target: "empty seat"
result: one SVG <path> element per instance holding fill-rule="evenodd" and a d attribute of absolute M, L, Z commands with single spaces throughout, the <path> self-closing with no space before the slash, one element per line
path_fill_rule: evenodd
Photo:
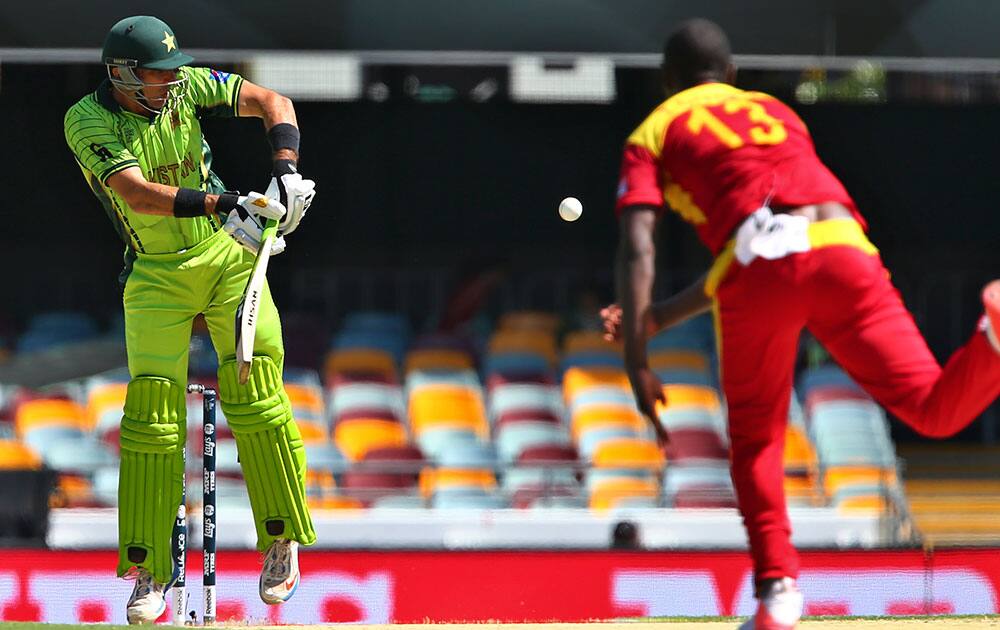
<path fill-rule="evenodd" d="M 418 436 L 426 429 L 438 426 L 448 426 L 468 428 L 476 433 L 484 440 L 488 440 L 489 429 L 482 400 L 479 393 L 462 387 L 446 386 L 436 386 L 421 389 L 413 393 L 409 402 L 409 411 L 410 425 L 414 435 Z"/>
<path fill-rule="evenodd" d="M 402 390 L 399 386 L 371 383 L 355 383 L 330 389 L 328 407 L 330 416 L 335 423 L 346 411 L 357 409 L 383 409 L 391 411 L 397 418 L 405 418 L 405 409 Z"/>
<path fill-rule="evenodd" d="M 407 436 L 405 428 L 400 423 L 379 419 L 370 419 L 361 418 L 340 421 L 335 427 L 334 440 L 341 452 L 350 460 L 356 461 L 362 458 L 367 451 L 375 448 L 405 446 L 407 442 Z"/>
<path fill-rule="evenodd" d="M 539 311 L 508 311 L 501 316 L 498 323 L 498 330 L 530 331 L 554 334 L 559 327 L 559 318 L 556 314 Z"/>
<path fill-rule="evenodd" d="M 466 351 L 443 349 L 428 349 L 424 350 L 412 350 L 406 355 L 405 364 L 405 371 L 408 373 L 414 370 L 475 370 L 475 365 L 472 357 Z"/>
<path fill-rule="evenodd" d="M 589 507 L 594 510 L 603 511 L 617 507 L 622 501 L 637 498 L 647 498 L 655 501 L 659 494 L 659 484 L 653 479 L 622 476 L 616 478 L 604 480 L 590 488 L 589 497 Z"/>
<path fill-rule="evenodd" d="M 555 386 L 535 384 L 512 384 L 495 387 L 490 393 L 489 404 L 491 418 L 497 419 L 503 413 L 514 410 L 533 409 L 549 410 L 558 417 L 562 415 L 563 407 L 560 391 Z"/>
<path fill-rule="evenodd" d="M 389 351 L 367 348 L 355 348 L 332 351 L 328 354 L 324 371 L 326 380 L 330 384 L 338 375 L 347 374 L 367 374 L 376 375 L 387 380 L 392 383 L 397 382 L 397 376 L 395 358 Z"/>
<path fill-rule="evenodd" d="M 707 375 L 710 369 L 710 359 L 705 353 L 695 350 L 661 350 L 649 354 L 648 360 L 650 368 L 655 371 L 678 370 L 684 370 Z"/>
<path fill-rule="evenodd" d="M 15 440 L 5 439 L 0 439 L 0 469 L 10 470 L 15 469 L 36 470 L 40 468 L 42 463 L 41 457 L 33 450 L 25 444 Z"/>
<path fill-rule="evenodd" d="M 648 430 L 647 422 L 638 411 L 630 407 L 609 405 L 594 405 L 585 407 L 574 412 L 571 419 L 571 429 L 574 437 L 578 442 L 582 433 L 602 427 L 624 427 L 630 429 L 638 434 L 645 434 Z"/>
<path fill-rule="evenodd" d="M 664 499 L 668 506 L 692 508 L 725 507 L 736 507 L 735 494 L 727 462 L 721 462 L 716 465 L 708 465 L 701 463 L 694 465 L 675 464 L 667 467 L 664 482 Z"/>
<path fill-rule="evenodd" d="M 500 461 L 510 463 L 516 461 L 524 450 L 532 447 L 570 445 L 570 438 L 565 428 L 546 422 L 518 422 L 504 425 L 497 434 L 495 441 L 498 454 Z"/>
<path fill-rule="evenodd" d="M 508 507 L 508 503 L 503 496 L 491 492 L 451 491 L 436 491 L 431 498 L 431 506 L 436 509 L 500 509 Z"/>
<path fill-rule="evenodd" d="M 551 370 L 551 364 L 545 356 L 526 352 L 494 352 L 487 356 L 484 364 L 485 372 L 489 377 L 504 375 L 512 379 L 518 375 L 535 375 L 540 380 L 544 380 L 549 374 Z"/>
<path fill-rule="evenodd" d="M 631 386 L 624 370 L 611 368 L 597 368 L 571 367 L 564 372 L 563 379 L 563 391 L 565 400 L 571 404 L 578 394 L 586 390 L 595 387 L 609 387 L 631 393 Z"/>
<path fill-rule="evenodd" d="M 551 365 L 555 364 L 557 357 L 555 339 L 553 335 L 545 332 L 530 330 L 497 330 L 489 340 L 488 349 L 490 355 L 511 352 L 534 354 L 542 357 Z"/>
<path fill-rule="evenodd" d="M 723 443 L 719 435 L 714 429 L 694 428 L 668 428 L 669 442 L 666 447 L 666 455 L 669 461 L 679 463 L 694 460 L 709 460 L 728 461 L 728 449 Z"/>
<path fill-rule="evenodd" d="M 480 434 L 469 428 L 442 425 L 425 429 L 415 436 L 415 440 L 420 449 L 429 459 L 437 461 L 446 450 L 453 448 L 458 444 L 471 442 L 476 443 L 481 441 Z"/>
<path fill-rule="evenodd" d="M 654 471 L 660 471 L 665 463 L 665 458 L 657 443 L 649 440 L 630 438 L 618 438 L 604 441 L 597 445 L 592 455 L 592 463 L 597 468 L 636 469 Z"/>
<path fill-rule="evenodd" d="M 580 434 L 577 440 L 578 451 L 581 457 L 586 460 L 592 459 L 593 455 L 602 443 L 608 441 L 622 438 L 639 439 L 645 435 L 627 426 L 623 425 L 613 426 L 609 425 L 593 428 L 585 431 Z"/>

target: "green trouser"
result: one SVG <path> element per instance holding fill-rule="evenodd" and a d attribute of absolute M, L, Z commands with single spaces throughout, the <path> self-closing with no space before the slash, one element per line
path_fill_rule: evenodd
<path fill-rule="evenodd" d="M 220 403 L 235 435 L 257 529 L 259 548 L 264 549 L 278 536 L 310 545 L 315 539 L 304 495 L 305 453 L 280 379 L 283 355 L 279 317 L 266 284 L 261 301 L 254 347 L 253 379 L 244 387 L 229 378 L 235 364 L 234 318 L 255 258 L 221 231 L 181 254 L 139 254 L 125 285 L 124 302 L 127 353 L 131 377 L 122 425 L 119 491 L 119 576 L 136 564 L 150 569 L 159 583 L 168 583 L 173 570 L 169 538 L 184 482 L 181 446 L 184 442 L 186 417 L 183 392 L 187 382 L 188 354 L 193 318 L 203 313 L 220 363 Z"/>

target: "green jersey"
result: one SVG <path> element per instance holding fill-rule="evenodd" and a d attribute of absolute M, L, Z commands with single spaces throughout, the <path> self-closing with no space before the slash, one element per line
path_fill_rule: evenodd
<path fill-rule="evenodd" d="M 238 75 L 205 68 L 181 67 L 179 73 L 188 78 L 187 91 L 183 100 L 169 111 L 149 116 L 134 113 L 120 107 L 112 95 L 113 86 L 106 80 L 92 93 L 84 97 L 69 109 L 64 120 L 65 138 L 88 184 L 102 204 L 128 248 L 127 259 L 137 253 L 174 253 L 193 247 L 213 234 L 221 226 L 218 217 L 181 218 L 138 213 L 107 185 L 108 177 L 131 167 L 140 167 L 147 181 L 212 192 L 222 192 L 222 184 L 211 171 L 211 152 L 202 135 L 200 119 L 207 116 L 230 117 L 238 115 L 238 98 L 243 79 Z"/>

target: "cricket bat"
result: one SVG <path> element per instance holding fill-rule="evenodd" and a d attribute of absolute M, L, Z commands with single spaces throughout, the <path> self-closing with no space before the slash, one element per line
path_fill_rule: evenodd
<path fill-rule="evenodd" d="M 270 219 L 265 222 L 260 246 L 245 289 L 243 297 L 236 311 L 235 320 L 235 342 L 240 384 L 245 384 L 248 380 L 251 366 L 257 322 L 272 244 L 276 236 L 278 221 Z"/>

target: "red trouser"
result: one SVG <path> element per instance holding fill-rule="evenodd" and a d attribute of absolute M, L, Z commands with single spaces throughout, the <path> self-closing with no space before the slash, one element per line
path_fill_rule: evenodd
<path fill-rule="evenodd" d="M 977 333 L 951 357 L 943 371 L 929 350 L 876 253 L 855 222 L 840 220 L 812 224 L 809 229 L 813 250 L 775 260 L 756 259 L 747 266 L 719 262 L 713 271 L 723 274 L 715 293 L 722 385 L 728 405 L 732 476 L 748 537 L 757 580 L 798 575 L 798 556 L 791 544 L 783 484 L 783 449 L 796 350 L 801 330 L 807 327 L 851 376 L 893 414 L 925 436 L 946 437 L 962 429 L 1000 394 L 1000 358 L 983 333 Z"/>

